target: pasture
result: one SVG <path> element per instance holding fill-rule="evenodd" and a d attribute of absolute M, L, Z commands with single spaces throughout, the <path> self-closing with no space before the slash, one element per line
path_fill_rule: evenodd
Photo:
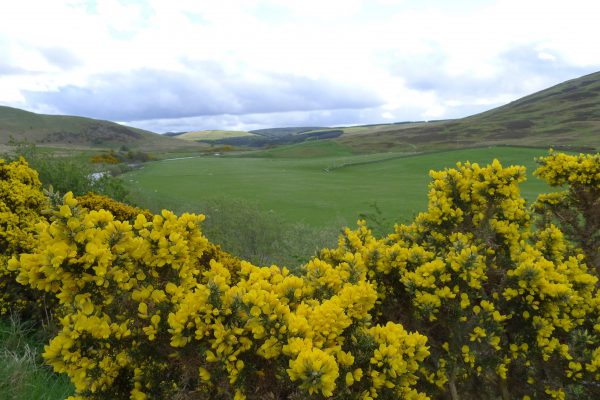
<path fill-rule="evenodd" d="M 528 180 L 521 188 L 525 199 L 533 200 L 538 193 L 549 190 L 546 184 L 533 177 L 532 173 L 536 166 L 534 158 L 546 154 L 545 150 L 528 148 L 498 147 L 467 149 L 426 154 L 388 153 L 353 155 L 348 149 L 330 141 L 318 141 L 238 156 L 205 156 L 195 158 L 147 163 L 143 169 L 128 173 L 122 177 L 134 193 L 134 200 L 139 204 L 155 210 L 162 208 L 199 212 L 207 201 L 244 201 L 257 206 L 261 211 L 273 213 L 289 223 L 302 222 L 314 227 L 353 225 L 361 213 L 374 213 L 376 208 L 380 210 L 378 217 L 390 225 L 394 222 L 408 222 L 426 207 L 429 170 L 454 166 L 459 160 L 487 164 L 497 157 L 504 166 L 517 164 L 527 166 Z"/>

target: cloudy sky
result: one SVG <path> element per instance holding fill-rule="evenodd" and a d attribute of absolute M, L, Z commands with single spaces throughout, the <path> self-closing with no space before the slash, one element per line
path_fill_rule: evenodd
<path fill-rule="evenodd" d="M 571 78 L 600 70 L 600 3 L 596 0 L 459 0 L 138 0 L 134 1 L 118 0 L 0 0 L 0 104 L 42 113 L 79 115 L 111 120 L 158 132 L 209 129 L 254 129 L 278 126 L 329 126 L 463 117 L 489 109 Z"/>

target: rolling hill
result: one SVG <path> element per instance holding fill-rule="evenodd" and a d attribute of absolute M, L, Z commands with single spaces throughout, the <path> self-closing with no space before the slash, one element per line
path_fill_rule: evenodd
<path fill-rule="evenodd" d="M 422 152 L 471 147 L 503 145 L 545 147 L 570 150 L 593 151 L 600 149 L 600 72 L 598 72 L 565 82 L 488 111 L 461 119 L 434 121 L 414 121 L 346 127 L 307 127 L 277 128 L 249 131 L 249 135 L 231 135 L 210 139 L 212 144 L 226 144 L 243 147 L 260 148 L 290 145 L 317 140 L 328 139 L 346 147 L 357 153 L 364 153 L 396 151 L 407 152 Z M 208 141 L 199 137 L 192 140 Z"/>
<path fill-rule="evenodd" d="M 181 139 L 191 141 L 208 141 L 228 139 L 241 137 L 245 137 L 256 136 L 246 131 L 213 130 L 204 130 L 202 131 L 193 131 L 187 132 L 174 136 L 178 139 Z"/>
<path fill-rule="evenodd" d="M 380 125 L 344 128 L 344 134 L 335 140 L 341 144 L 349 146 L 359 152 L 370 151 L 406 150 L 423 151 L 500 144 L 507 145 L 538 146 L 591 151 L 600 149 L 600 71 L 576 79 L 570 80 L 494 109 L 462 119 L 428 122 Z"/>
<path fill-rule="evenodd" d="M 296 135 L 311 131 L 327 129 L 331 129 L 324 127 L 280 127 L 278 128 L 271 128 L 254 130 L 249 132 L 254 134 L 269 138 L 280 138 L 282 137 Z"/>
<path fill-rule="evenodd" d="M 312 127 L 284 127 L 247 131 L 238 131 L 216 130 L 194 131 L 169 135 L 179 139 L 204 143 L 212 145 L 230 145 L 245 148 L 257 148 L 274 147 L 305 142 L 317 139 L 328 139 L 338 137 L 344 133 L 340 130 L 336 129 Z"/>
<path fill-rule="evenodd" d="M 199 150 L 205 145 L 186 142 L 139 129 L 134 128 L 107 121 L 74 116 L 52 115 L 38 114 L 11 107 L 0 106 L 0 144 L 6 144 L 10 142 L 11 138 L 17 141 L 27 141 L 39 145 L 53 147 L 104 148 L 115 148 L 125 145 L 129 148 L 138 150 L 157 151 L 187 149 L 191 146 L 197 146 Z"/>
<path fill-rule="evenodd" d="M 251 148 L 261 148 L 295 144 L 322 139 L 331 140 L 350 149 L 356 153 L 364 153 L 388 151 L 419 152 L 482 146 L 507 145 L 528 146 L 589 151 L 600 149 L 600 71 L 576 79 L 570 80 L 494 109 L 461 119 L 425 122 L 407 122 L 332 128 L 316 127 L 288 127 L 256 130 L 247 132 L 213 130 L 160 135 L 110 122 L 81 117 L 37 114 L 14 108 L 0 106 L 0 144 L 7 144 L 11 137 L 17 140 L 26 140 L 42 145 L 60 147 L 116 148 L 125 144 L 130 148 L 142 150 L 193 150 L 189 146 L 197 146 L 198 150 L 214 145 L 229 145 Z"/>

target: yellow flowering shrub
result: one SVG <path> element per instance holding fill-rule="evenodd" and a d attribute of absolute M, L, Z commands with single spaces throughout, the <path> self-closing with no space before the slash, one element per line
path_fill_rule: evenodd
<path fill-rule="evenodd" d="M 91 157 L 90 162 L 96 164 L 117 164 L 120 162 L 118 158 L 117 159 L 113 153 L 104 153 L 106 154 L 101 154 L 95 155 Z"/>
<path fill-rule="evenodd" d="M 600 154 L 589 154 L 569 155 L 561 153 L 550 152 L 548 156 L 537 159 L 540 167 L 533 173 L 545 180 L 549 185 L 557 187 L 566 187 L 564 191 L 555 193 L 540 195 L 534 205 L 536 212 L 542 216 L 542 224 L 557 223 L 561 229 L 585 254 L 587 264 L 596 269 L 596 275 L 600 274 Z"/>
<path fill-rule="evenodd" d="M 578 256 L 559 229 L 550 225 L 538 231 L 532 229 L 530 212 L 520 194 L 519 185 L 525 178 L 524 167 L 503 168 L 497 160 L 490 165 L 458 164 L 457 168 L 431 172 L 428 210 L 417 216 L 414 224 L 397 226 L 394 233 L 380 240 L 374 238 L 363 221 L 355 231 L 346 229 L 337 249 L 324 250 L 313 264 L 324 263 L 342 266 L 356 275 L 365 275 L 377 287 L 378 301 L 373 314 L 376 322 L 393 321 L 426 335 L 431 354 L 421 367 L 424 391 L 436 397 L 448 394 L 454 399 L 475 393 L 491 398 L 500 396 L 504 399 L 527 396 L 531 398 L 560 397 L 566 393 L 584 393 L 592 398 L 598 394 L 597 376 L 598 320 L 597 276 L 589 274 L 582 256 Z"/>
<path fill-rule="evenodd" d="M 89 193 L 85 195 L 77 197 L 78 205 L 89 210 L 97 210 L 95 211 L 104 210 L 109 211 L 115 219 L 123 221 L 128 220 L 134 220 L 138 214 L 143 214 L 148 219 L 152 219 L 152 215 L 149 210 L 136 208 L 115 200 L 107 196 L 94 193 Z"/>
<path fill-rule="evenodd" d="M 7 270 L 22 284 L 54 295 L 61 305 L 61 330 L 45 349 L 44 358 L 57 372 L 66 373 L 76 387 L 76 399 L 143 399 L 158 398 L 263 399 L 336 398 L 341 399 L 512 398 L 531 399 L 600 398 L 600 302 L 596 261 L 599 169 L 597 156 L 568 156 L 550 153 L 536 173 L 553 185 L 569 185 L 565 192 L 541 196 L 531 210 L 520 195 L 519 184 L 526 179 L 523 166 L 504 167 L 496 160 L 488 166 L 466 163 L 441 171 L 431 171 L 428 209 L 408 225 L 398 225 L 388 237 L 375 238 L 363 220 L 355 230 L 345 228 L 336 248 L 324 249 L 295 273 L 277 266 L 259 267 L 227 254 L 206 239 L 199 228 L 204 216 L 187 214 L 178 217 L 165 210 L 158 216 L 93 195 L 75 199 L 69 192 L 47 220 L 39 218 L 34 232 L 28 224 L 29 246 L 8 255 L 24 254 L 10 259 Z M 536 225 L 534 215 L 544 215 Z"/>
<path fill-rule="evenodd" d="M 30 168 L 23 158 L 7 164 L 4 160 L 0 160 L 0 315 L 8 314 L 12 311 L 17 311 L 28 316 L 34 315 L 43 316 L 45 309 L 44 304 L 45 298 L 44 293 L 29 289 L 20 285 L 15 281 L 16 273 L 8 270 L 7 265 L 9 258 L 20 253 L 29 251 L 33 248 L 35 231 L 35 226 L 38 222 L 43 221 L 42 211 L 46 206 L 46 198 L 41 190 L 41 185 L 36 171 Z M 46 307 L 51 308 L 51 302 L 49 298 Z"/>
<path fill-rule="evenodd" d="M 87 210 L 69 192 L 54 212 L 51 221 L 38 225 L 39 238 L 34 250 L 10 261 L 10 269 L 18 272 L 18 282 L 55 294 L 65 312 L 60 321 L 62 329 L 45 349 L 44 358 L 58 372 L 67 374 L 75 386 L 78 399 L 132 398 L 300 398 L 308 396 L 342 398 L 400 397 L 422 399 L 427 397 L 415 389 L 419 367 L 429 353 L 425 337 L 417 333 L 409 333 L 396 323 L 373 324 L 370 313 L 378 299 L 375 287 L 362 276 L 350 275 L 353 266 L 313 263 L 306 266 L 306 274 L 297 276 L 278 266 L 258 267 L 230 256 L 209 243 L 198 227 L 204 216 L 187 214 L 178 217 L 166 210 L 149 220 L 141 213 L 133 221 L 120 221 L 106 210 Z"/>

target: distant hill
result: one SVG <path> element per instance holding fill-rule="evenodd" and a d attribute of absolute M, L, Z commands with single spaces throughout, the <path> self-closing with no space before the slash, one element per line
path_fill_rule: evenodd
<path fill-rule="evenodd" d="M 14 108 L 0 106 L 0 144 L 6 144 L 10 137 L 50 146 L 72 146 L 102 148 L 126 145 L 132 149 L 147 150 L 166 150 L 187 149 L 197 145 L 199 150 L 212 145 L 229 145 L 253 148 L 265 148 L 325 139 L 332 140 L 358 153 L 389 151 L 427 151 L 478 146 L 509 145 L 544 147 L 589 151 L 600 150 L 600 71 L 559 84 L 489 111 L 461 119 L 424 122 L 405 122 L 347 127 L 287 127 L 242 131 L 227 131 L 221 130 L 186 132 L 172 132 L 162 135 L 105 121 L 80 117 L 37 114 Z"/>
<path fill-rule="evenodd" d="M 178 139 L 193 141 L 209 141 L 242 137 L 255 136 L 255 135 L 245 131 L 212 130 L 205 130 L 203 131 L 195 131 L 187 132 L 177 135 L 173 135 Z"/>
<path fill-rule="evenodd" d="M 581 151 L 598 151 L 600 147 L 600 71 L 559 84 L 489 111 L 461 119 L 432 121 L 415 121 L 333 128 L 315 127 L 291 127 L 264 129 L 249 131 L 254 136 L 226 137 L 209 142 L 215 144 L 226 144 L 245 147 L 262 148 L 293 144 L 324 139 L 332 140 L 358 153 L 397 151 L 419 152 L 479 146 L 509 145 L 543 147 Z"/>
<path fill-rule="evenodd" d="M 189 148 L 190 145 L 202 148 L 201 144 L 185 142 L 140 129 L 129 127 L 112 122 L 75 116 L 51 115 L 38 114 L 11 107 L 0 106 L 0 144 L 7 144 L 12 138 L 17 141 L 28 141 L 40 145 L 64 147 L 116 148 L 124 145 L 132 149 L 152 151 L 161 150 L 173 150 Z"/>
<path fill-rule="evenodd" d="M 349 146 L 357 151 L 382 151 L 392 149 L 432 150 L 474 146 L 503 144 L 562 148 L 591 151 L 600 149 L 600 71 L 576 79 L 570 80 L 483 113 L 460 119 L 430 122 L 412 123 L 400 125 L 385 125 L 345 128 L 342 136 L 335 140 L 339 143 Z"/>
<path fill-rule="evenodd" d="M 295 135 L 310 131 L 320 130 L 325 129 L 330 129 L 332 128 L 320 127 L 280 127 L 278 128 L 273 128 L 253 130 L 249 132 L 254 134 L 270 138 L 278 138 L 286 136 Z"/>
<path fill-rule="evenodd" d="M 338 137 L 342 135 L 343 131 L 339 129 L 331 128 L 299 127 L 286 127 L 282 128 L 275 128 L 247 131 L 208 130 L 206 131 L 193 131 L 175 135 L 171 135 L 178 139 L 203 143 L 211 145 L 228 145 L 243 148 L 259 148 L 274 147 L 283 145 L 301 143 L 307 141 L 322 139 L 330 139 Z"/>
<path fill-rule="evenodd" d="M 303 132 L 278 136 L 261 136 L 257 134 L 250 134 L 246 136 L 231 137 L 219 139 L 207 140 L 205 139 L 200 141 L 212 144 L 228 145 L 240 147 L 253 148 L 265 148 L 300 143 L 317 140 L 326 139 L 331 139 L 339 137 L 343 134 L 343 131 L 339 129 L 323 129 L 323 130 Z"/>

